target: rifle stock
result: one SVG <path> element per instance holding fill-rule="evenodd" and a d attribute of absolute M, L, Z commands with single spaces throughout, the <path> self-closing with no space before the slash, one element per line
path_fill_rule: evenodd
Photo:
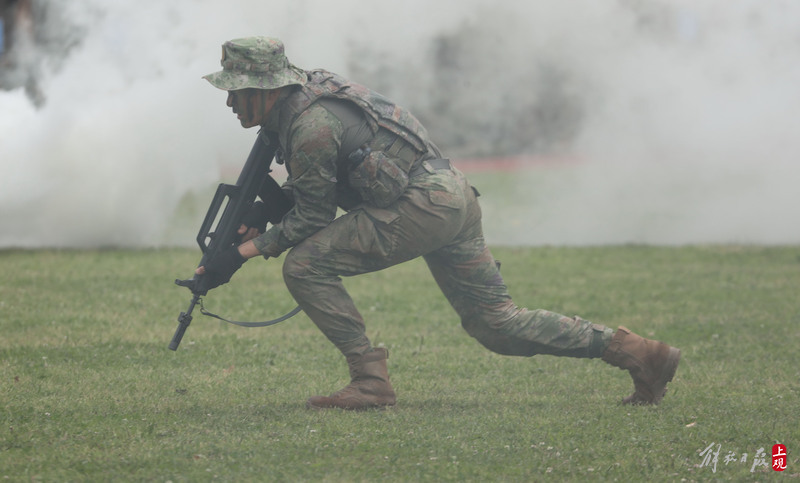
<path fill-rule="evenodd" d="M 198 244 L 202 252 L 201 260 L 197 267 L 203 266 L 224 250 L 240 242 L 238 231 L 243 219 L 258 196 L 268 177 L 274 183 L 269 176 L 270 166 L 278 147 L 277 139 L 262 130 L 258 136 L 235 185 L 223 184 L 219 185 L 196 238 Z M 189 288 L 193 297 L 186 312 L 182 312 L 178 318 L 179 325 L 169 345 L 169 349 L 176 351 L 185 332 L 192 320 L 192 313 L 200 298 L 208 293 L 208 288 L 205 275 L 194 274 L 191 279 L 175 280 L 176 285 Z"/>

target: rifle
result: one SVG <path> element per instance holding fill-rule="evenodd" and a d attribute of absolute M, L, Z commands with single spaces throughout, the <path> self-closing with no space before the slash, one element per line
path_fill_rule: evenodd
<path fill-rule="evenodd" d="M 269 174 L 272 161 L 278 149 L 277 136 L 262 130 L 258 136 L 235 185 L 223 184 L 219 185 L 196 238 L 202 252 L 201 262 L 197 266 L 204 266 L 218 254 L 241 241 L 238 230 L 258 195 L 266 205 L 269 223 L 278 223 L 291 207 L 291 203 L 274 180 Z M 170 350 L 176 351 L 192 319 L 192 313 L 196 305 L 200 305 L 202 313 L 239 325 L 253 327 L 269 325 L 282 321 L 299 312 L 299 307 L 282 317 L 266 322 L 232 322 L 204 311 L 201 298 L 207 294 L 209 289 L 205 276 L 195 274 L 192 279 L 182 280 L 176 279 L 175 283 L 180 286 L 189 288 L 193 296 L 186 311 L 181 313 L 178 318 L 179 324 L 169 346 Z"/>

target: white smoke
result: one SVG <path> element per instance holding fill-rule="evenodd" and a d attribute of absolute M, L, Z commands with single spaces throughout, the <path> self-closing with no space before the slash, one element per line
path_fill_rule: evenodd
<path fill-rule="evenodd" d="M 556 12 L 540 2 L 538 13 L 561 26 L 550 30 L 544 41 L 559 53 L 561 60 L 580 78 L 585 117 L 571 153 L 584 161 L 581 165 L 525 172 L 517 180 L 534 185 L 544 175 L 559 184 L 520 194 L 517 204 L 502 206 L 485 197 L 488 240 L 502 243 L 569 244 L 640 243 L 663 244 L 708 243 L 797 243 L 800 239 L 800 162 L 800 115 L 800 3 L 787 1 L 742 1 L 596 2 L 579 13 Z M 637 8 L 616 9 L 612 6 L 626 4 Z"/>
<path fill-rule="evenodd" d="M 0 93 L 0 247 L 147 246 L 192 242 L 192 231 L 177 234 L 170 228 L 181 200 L 194 193 L 203 199 L 227 167 L 242 165 L 256 132 L 242 129 L 224 105 L 224 95 L 199 78 L 217 68 L 222 41 L 253 34 L 282 37 L 291 61 L 304 68 L 322 67 L 348 75 L 352 50 L 365 46 L 384 53 L 387 63 L 418 68 L 421 85 L 426 81 L 425 63 L 432 38 L 473 23 L 499 46 L 491 60 L 477 56 L 465 79 L 480 72 L 483 105 L 513 95 L 506 80 L 542 54 L 557 60 L 571 76 L 584 113 L 570 154 L 582 162 L 544 171 L 528 170 L 519 175 L 518 199 L 484 192 L 487 237 L 491 243 L 549 244 L 741 242 L 788 243 L 800 242 L 798 168 L 800 90 L 800 3 L 776 0 L 634 2 L 622 0 L 541 1 L 451 0 L 393 2 L 352 0 L 331 3 L 320 0 L 254 1 L 175 0 L 171 2 L 73 0 L 64 18 L 84 31 L 81 44 L 67 54 L 58 71 L 44 69 L 39 86 L 47 99 L 40 109 L 33 108 L 21 90 Z M 407 106 L 429 96 L 408 78 L 391 93 Z M 495 86 L 491 70 L 503 64 Z M 536 185 L 544 176 L 554 184 Z M 493 23 L 497 18 L 514 19 L 507 23 Z M 514 86 L 524 92 L 524 78 Z"/>

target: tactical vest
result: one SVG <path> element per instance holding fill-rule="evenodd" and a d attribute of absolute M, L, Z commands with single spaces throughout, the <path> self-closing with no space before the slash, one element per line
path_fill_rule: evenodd
<path fill-rule="evenodd" d="M 279 141 L 284 150 L 288 148 L 288 137 L 292 123 L 312 104 L 322 98 L 337 98 L 353 102 L 363 111 L 373 133 L 377 132 L 379 127 L 385 128 L 403 139 L 421 153 L 429 150 L 429 137 L 426 129 L 410 112 L 398 106 L 382 95 L 373 91 L 362 85 L 351 82 L 340 76 L 324 70 L 307 71 L 308 81 L 301 88 L 291 93 L 281 111 L 279 121 Z"/>

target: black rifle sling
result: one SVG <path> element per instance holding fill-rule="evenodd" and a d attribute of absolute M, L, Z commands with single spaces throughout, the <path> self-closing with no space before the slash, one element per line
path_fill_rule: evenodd
<path fill-rule="evenodd" d="M 215 318 L 222 321 L 235 325 L 245 327 L 264 327 L 276 324 L 288 319 L 297 314 L 301 310 L 299 306 L 295 308 L 286 314 L 278 318 L 262 322 L 248 322 L 232 321 L 207 311 L 204 307 L 202 297 L 199 301 L 200 311 L 203 315 Z"/>

